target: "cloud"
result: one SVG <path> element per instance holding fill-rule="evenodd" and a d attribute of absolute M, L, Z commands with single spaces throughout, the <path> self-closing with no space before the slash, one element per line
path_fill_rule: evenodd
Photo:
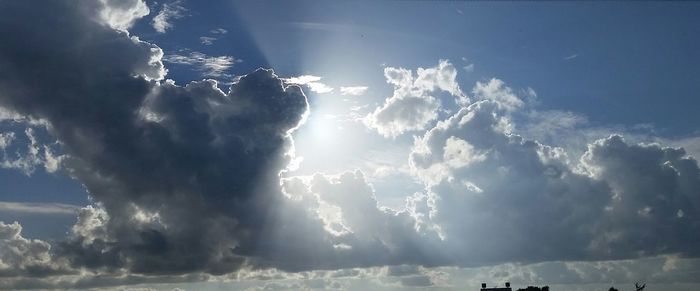
<path fill-rule="evenodd" d="M 270 70 L 259 70 L 240 78 L 227 93 L 220 92 L 213 81 L 192 82 L 183 88 L 168 82 L 153 88 L 147 100 L 143 97 L 149 112 L 159 116 L 159 121 L 140 120 L 134 115 L 135 128 L 126 127 L 124 131 L 147 131 L 143 136 L 125 139 L 128 143 L 120 145 L 99 140 L 90 141 L 110 149 L 97 157 L 69 151 L 76 164 L 75 170 L 92 195 L 104 207 L 87 209 L 73 228 L 74 238 L 62 248 L 74 264 L 94 267 L 127 268 L 136 273 L 175 273 L 200 270 L 212 273 L 223 273 L 236 270 L 245 260 L 231 244 L 243 249 L 256 244 L 259 219 L 256 213 L 263 213 L 280 197 L 274 183 L 287 158 L 288 132 L 298 124 L 307 108 L 306 99 L 298 87 L 283 87 L 281 81 Z M 142 169 L 150 173 L 136 173 L 134 168 L 122 163 L 127 158 L 116 146 L 132 148 L 127 156 L 138 160 L 148 157 L 151 162 Z M 96 167 L 105 172 L 104 165 L 111 165 L 110 179 L 82 171 Z M 81 148 L 88 144 L 65 142 L 67 147 Z M 180 159 L 183 154 L 192 159 Z M 210 238 L 203 241 L 199 237 Z"/>
<path fill-rule="evenodd" d="M 693 157 L 697 160 L 700 159 L 700 137 L 686 137 L 688 138 L 684 138 L 672 141 L 666 141 L 672 143 L 677 146 L 683 148 L 687 151 L 689 155 Z"/>
<path fill-rule="evenodd" d="M 203 36 L 199 38 L 201 43 L 205 45 L 211 45 L 218 39 L 214 37 L 209 37 Z"/>
<path fill-rule="evenodd" d="M 247 250 L 259 247 L 266 214 L 280 204 L 279 174 L 289 161 L 290 132 L 300 123 L 309 107 L 299 86 L 287 85 L 270 70 L 260 69 L 241 77 L 224 93 L 213 80 L 199 81 L 180 86 L 171 81 L 162 81 L 165 73 L 160 48 L 107 26 L 94 25 L 93 13 L 74 1 L 53 1 L 39 8 L 29 2 L 1 2 L 0 7 L 0 37 L 4 43 L 0 50 L 0 60 L 4 68 L 0 76 L 0 106 L 20 115 L 47 121 L 50 134 L 59 141 L 65 157 L 62 164 L 71 176 L 83 184 L 96 205 L 82 210 L 68 240 L 58 243 L 53 252 L 56 260 L 67 260 L 74 269 L 87 268 L 95 272 L 164 275 L 204 272 L 220 274 L 237 270 L 246 260 Z M 42 19 L 41 25 L 22 26 L 29 13 Z M 48 29 L 60 26 L 60 30 Z"/>
<path fill-rule="evenodd" d="M 3 151 L 14 141 L 15 137 L 14 132 L 7 132 L 3 133 L 0 133 L 0 149 L 4 150 Z"/>
<path fill-rule="evenodd" d="M 469 61 L 470 60 L 465 57 L 462 57 L 461 60 L 466 64 L 462 66 L 462 68 L 465 72 L 469 73 L 474 71 L 475 67 L 475 65 Z"/>
<path fill-rule="evenodd" d="M 312 82 L 306 84 L 309 88 L 312 91 L 320 94 L 333 92 L 334 88 L 323 83 L 317 82 Z"/>
<path fill-rule="evenodd" d="M 510 87 L 506 86 L 502 80 L 493 78 L 486 83 L 477 82 L 472 91 L 475 98 L 483 100 L 492 100 L 499 101 L 495 104 L 504 108 L 509 111 L 513 111 L 523 106 L 524 102 L 516 95 Z"/>
<path fill-rule="evenodd" d="M 438 238 L 434 235 L 416 230 L 416 223 L 410 211 L 397 211 L 378 207 L 373 187 L 366 182 L 363 172 L 356 171 L 330 176 L 317 174 L 309 179 L 295 177 L 283 180 L 283 191 L 294 201 L 317 217 L 322 228 L 316 228 L 318 233 L 311 237 L 316 243 L 324 242 L 325 247 L 341 245 L 346 246 L 341 248 L 333 248 L 327 253 L 319 246 L 314 247 L 312 252 L 305 256 L 319 257 L 324 261 L 336 262 L 335 268 L 380 266 L 388 264 L 422 264 L 433 265 L 445 263 L 445 258 L 439 249 L 433 249 Z M 323 208 L 334 207 L 338 216 L 323 217 Z M 301 266 L 305 268 L 321 268 L 324 264 L 319 265 Z M 305 260 L 305 264 L 312 263 L 316 260 Z M 314 239 L 323 236 L 323 240 Z"/>
<path fill-rule="evenodd" d="M 212 45 L 215 41 L 219 39 L 220 36 L 229 32 L 225 29 L 221 28 L 218 28 L 210 30 L 210 34 L 214 36 L 203 36 L 199 38 L 201 43 L 204 45 Z"/>
<path fill-rule="evenodd" d="M 473 64 L 470 64 L 466 65 L 462 67 L 465 72 L 473 72 L 475 67 L 475 65 Z"/>
<path fill-rule="evenodd" d="M 95 7 L 94 3 L 87 4 L 84 6 L 96 13 L 90 15 L 97 15 L 97 21 L 117 30 L 125 31 L 132 26 L 134 22 L 147 15 L 151 12 L 145 2 L 141 0 L 99 0 L 98 2 L 100 7 Z"/>
<path fill-rule="evenodd" d="M 426 184 L 428 213 L 423 215 L 430 218 L 425 227 L 432 227 L 439 232 L 447 248 L 455 252 L 461 262 L 502 262 L 506 260 L 527 261 L 581 256 L 585 257 L 596 223 L 610 197 L 606 184 L 575 173 L 568 167 L 566 154 L 562 149 L 549 147 L 507 132 L 508 125 L 498 102 L 481 101 L 462 109 L 456 114 L 427 132 L 423 137 L 416 139 L 409 161 L 413 172 Z M 488 237 L 499 237 L 497 241 L 483 239 Z M 568 240 L 565 244 L 558 239 L 564 237 Z M 548 209 L 541 213 L 536 209 Z"/>
<path fill-rule="evenodd" d="M 383 273 L 384 277 L 380 277 L 379 280 L 385 286 L 391 286 L 393 285 L 401 288 L 432 287 L 447 287 L 448 274 L 441 271 L 414 265 L 396 265 L 394 266 L 387 266 Z"/>
<path fill-rule="evenodd" d="M 235 63 L 241 61 L 231 56 L 209 56 L 200 52 L 193 51 L 185 54 L 169 54 L 163 57 L 163 61 L 170 63 L 176 64 L 193 66 L 197 70 L 201 72 L 203 76 L 212 77 L 222 77 L 227 75 L 226 73 Z"/>
<path fill-rule="evenodd" d="M 321 80 L 321 77 L 310 75 L 303 75 L 301 76 L 288 78 L 287 77 L 286 82 L 293 84 L 301 85 L 305 85 L 311 83 L 316 82 Z"/>
<path fill-rule="evenodd" d="M 692 191 L 700 185 L 697 162 L 686 157 L 682 150 L 651 146 L 629 145 L 616 135 L 590 144 L 581 161 L 583 170 L 569 158 L 564 149 L 544 145 L 508 132 L 504 106 L 497 101 L 480 101 L 464 109 L 416 140 L 410 160 L 413 171 L 427 185 L 429 216 L 450 248 L 461 249 L 465 261 L 513 259 L 523 261 L 603 258 L 607 259 L 626 258 L 670 252 L 696 253 L 698 248 L 689 246 L 690 238 L 682 236 L 680 228 L 691 228 L 684 219 L 686 207 L 681 205 L 698 205 Z M 500 237 L 499 242 L 481 240 L 485 237 Z M 679 209 L 683 211 L 683 219 L 677 216 Z M 461 148 L 457 155 L 453 154 L 457 148 Z M 456 163 L 455 156 L 461 157 Z"/>
<path fill-rule="evenodd" d="M 589 145 L 588 150 L 581 159 L 583 168 L 595 179 L 607 181 L 613 192 L 612 202 L 607 206 L 608 217 L 603 221 L 602 235 L 593 242 L 593 246 L 600 247 L 600 251 L 621 258 L 626 258 L 641 254 L 646 255 L 654 255 L 668 253 L 681 253 L 688 256 L 696 257 L 700 252 L 697 246 L 689 241 L 694 236 L 685 234 L 699 230 L 696 223 L 698 207 L 700 203 L 700 171 L 696 160 L 687 156 L 683 149 L 663 147 L 658 145 L 627 144 L 622 137 L 614 135 Z"/>
<path fill-rule="evenodd" d="M 293 197 L 317 197 L 310 207 L 320 209 L 325 205 L 335 206 L 338 216 L 321 217 L 324 229 L 332 235 L 334 245 L 343 245 L 342 251 L 354 254 L 382 253 L 384 262 L 410 262 L 431 265 L 480 265 L 515 261 L 527 263 L 562 260 L 602 260 L 643 257 L 671 253 L 682 253 L 693 258 L 698 249 L 690 245 L 694 239 L 678 234 L 690 228 L 686 209 L 696 209 L 697 197 L 692 195 L 700 185 L 697 162 L 686 155 L 682 150 L 624 142 L 619 136 L 611 136 L 591 143 L 581 159 L 569 155 L 564 148 L 550 146 L 513 133 L 515 126 L 509 117 L 527 105 L 500 80 L 494 79 L 486 83 L 477 83 L 473 91 L 478 101 L 437 124 L 416 140 L 409 160 L 413 174 L 425 184 L 425 193 L 417 193 L 407 198 L 406 207 L 395 212 L 377 207 L 372 189 L 360 173 L 345 173 L 338 177 L 316 176 L 310 180 L 297 180 L 304 185 L 284 189 Z M 567 128 L 585 123 L 585 119 L 566 112 L 547 112 L 530 115 L 550 120 L 568 120 L 562 127 Z M 410 85 L 411 79 L 406 70 L 392 70 L 387 72 L 389 83 Z M 650 183 L 642 186 L 649 194 L 637 189 L 631 177 L 642 178 Z M 642 198 L 623 198 L 624 193 L 665 198 L 634 200 Z M 599 174 L 609 162 L 621 163 L 606 174 Z M 371 246 L 361 244 L 372 236 L 381 243 Z M 621 181 L 614 176 L 629 171 L 627 180 Z M 608 156 L 602 148 L 621 148 Z M 641 165 L 640 157 L 659 157 Z M 363 213 L 363 218 L 353 218 L 352 213 Z M 343 260 L 351 266 L 353 260 Z M 346 191 L 355 195 L 343 196 Z"/>
<path fill-rule="evenodd" d="M 352 86 L 350 87 L 340 87 L 340 91 L 341 95 L 350 95 L 357 96 L 362 95 L 366 93 L 368 89 L 368 87 L 364 86 Z"/>
<path fill-rule="evenodd" d="M 334 88 L 323 83 L 319 82 L 322 78 L 317 76 L 309 75 L 303 75 L 301 76 L 288 78 L 284 80 L 290 84 L 305 85 L 312 91 L 320 94 L 333 92 Z"/>
<path fill-rule="evenodd" d="M 0 278 L 20 276 L 33 276 L 55 274 L 65 274 L 68 272 L 65 265 L 61 265 L 52 259 L 49 253 L 51 247 L 47 242 L 36 239 L 32 240 L 24 238 L 21 234 L 22 226 L 16 222 L 9 224 L 0 221 Z"/>
<path fill-rule="evenodd" d="M 267 282 L 263 283 L 263 284 L 245 289 L 246 291 L 267 290 L 301 290 L 305 291 L 314 290 L 346 290 L 341 282 L 333 280 L 323 279 L 309 279 L 311 280 L 297 281 L 289 281 Z"/>
<path fill-rule="evenodd" d="M 62 161 L 64 156 L 54 154 L 55 148 L 55 144 L 41 144 L 38 139 L 33 128 L 28 126 L 24 132 L 26 139 L 21 142 L 27 143 L 24 149 L 13 147 L 12 146 L 19 141 L 14 132 L 0 133 L 0 164 L 0 168 L 9 169 L 14 169 L 22 171 L 26 175 L 30 175 L 39 167 L 45 168 L 46 172 L 53 173 L 59 170 Z M 15 148 L 14 154 L 9 148 Z"/>
<path fill-rule="evenodd" d="M 0 210 L 7 213 L 18 213 L 41 214 L 73 215 L 77 214 L 80 206 L 58 203 L 43 203 L 21 202 L 0 202 Z"/>
<path fill-rule="evenodd" d="M 152 25 L 155 30 L 160 33 L 165 33 L 165 31 L 174 27 L 173 20 L 178 19 L 184 17 L 187 10 L 183 5 L 182 7 L 182 1 L 179 0 L 163 4 L 161 9 L 157 15 L 152 19 Z"/>
<path fill-rule="evenodd" d="M 415 79 L 412 71 L 403 68 L 385 67 L 384 72 L 387 83 L 392 84 L 394 88 L 393 95 L 385 100 L 384 104 L 365 117 L 364 122 L 370 128 L 374 129 L 383 136 L 393 138 L 409 131 L 423 130 L 438 117 L 438 110 L 441 106 L 440 101 L 431 94 L 439 90 L 448 92 L 461 102 L 469 101 L 456 82 L 456 70 L 453 65 L 446 60 L 441 60 L 437 67 L 429 68 L 418 68 Z"/>

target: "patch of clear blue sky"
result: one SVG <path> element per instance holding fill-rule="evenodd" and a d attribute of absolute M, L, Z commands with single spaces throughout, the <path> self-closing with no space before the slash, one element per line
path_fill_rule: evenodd
<path fill-rule="evenodd" d="M 210 55 L 230 55 L 243 60 L 231 69 L 231 74 L 244 74 L 258 67 L 272 67 L 281 75 L 318 74 L 335 85 L 369 85 L 374 91 L 367 101 L 379 102 L 391 92 L 382 75 L 381 64 L 410 68 L 434 66 L 439 59 L 449 59 L 460 68 L 463 56 L 476 65 L 474 73 L 460 72 L 460 82 L 467 91 L 475 81 L 496 77 L 504 80 L 513 88 L 533 87 L 538 93 L 542 108 L 568 110 L 588 116 L 592 122 L 598 125 L 652 123 L 668 138 L 698 134 L 700 122 L 700 75 L 698 71 L 700 64 L 700 3 L 684 2 L 561 2 L 518 2 L 397 1 L 184 1 L 188 16 L 174 21 L 175 27 L 164 34 L 157 34 L 150 25 L 150 19 L 158 12 L 159 6 L 153 4 L 152 15 L 137 23 L 131 33 L 162 47 L 167 54 L 184 50 L 198 51 Z M 83 204 L 87 203 L 82 187 L 63 173 L 50 175 L 39 169 L 30 178 L 12 170 L 0 170 L 0 194 L 3 201 L 38 201 Z M 188 67 L 170 66 L 169 77 L 181 84 L 203 77 Z M 223 28 L 229 31 L 208 47 L 200 43 L 199 36 L 210 36 L 213 28 Z"/>

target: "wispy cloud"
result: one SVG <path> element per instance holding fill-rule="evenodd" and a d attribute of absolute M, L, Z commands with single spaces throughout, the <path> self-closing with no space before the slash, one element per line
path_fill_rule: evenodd
<path fill-rule="evenodd" d="M 211 45 L 218 39 L 214 37 L 203 36 L 199 38 L 201 43 L 205 45 Z"/>
<path fill-rule="evenodd" d="M 314 82 L 312 83 L 307 84 L 311 91 L 318 93 L 329 93 L 333 91 L 335 89 L 323 83 L 318 82 Z"/>
<path fill-rule="evenodd" d="M 79 206 L 67 204 L 59 203 L 42 203 L 20 202 L 4 202 L 0 201 L 0 212 L 22 213 L 31 214 L 56 214 L 69 215 L 76 214 L 80 208 Z"/>
<path fill-rule="evenodd" d="M 578 54 L 573 54 L 571 55 L 570 55 L 566 57 L 564 57 L 564 60 L 570 60 L 574 59 L 578 57 Z"/>
<path fill-rule="evenodd" d="M 470 60 L 465 57 L 462 57 L 461 60 L 466 64 L 462 66 L 462 67 L 465 72 L 473 72 L 475 67 L 475 65 L 469 61 Z"/>
<path fill-rule="evenodd" d="M 290 84 L 304 85 L 308 87 L 311 91 L 322 94 L 323 93 L 330 93 L 335 89 L 321 82 L 319 82 L 322 78 L 318 76 L 310 75 L 303 75 L 301 76 L 288 78 L 283 80 Z"/>
<path fill-rule="evenodd" d="M 163 4 L 161 9 L 159 13 L 154 17 L 152 21 L 152 25 L 155 30 L 160 33 L 165 33 L 165 31 L 174 27 L 172 20 L 177 19 L 184 17 L 187 10 L 183 5 L 182 7 L 182 1 L 178 0 L 170 3 Z"/>
<path fill-rule="evenodd" d="M 331 23 L 313 22 L 291 22 L 290 25 L 304 30 L 309 30 L 332 31 L 347 31 L 352 30 L 357 28 L 357 26 L 350 25 L 344 24 Z"/>
<path fill-rule="evenodd" d="M 225 34 L 229 31 L 223 28 L 216 28 L 211 30 L 210 29 L 210 33 L 215 34 Z"/>
<path fill-rule="evenodd" d="M 285 81 L 292 84 L 305 85 L 309 83 L 316 82 L 321 80 L 321 77 L 310 75 L 302 75 L 302 76 L 287 78 Z"/>
<path fill-rule="evenodd" d="M 199 38 L 201 43 L 205 45 L 211 45 L 217 40 L 224 34 L 228 32 L 226 29 L 222 28 L 216 28 L 209 31 L 210 35 L 208 36 L 202 36 Z"/>
<path fill-rule="evenodd" d="M 350 95 L 357 96 L 365 94 L 369 87 L 365 86 L 351 86 L 349 87 L 340 87 L 340 91 L 341 95 Z"/>
<path fill-rule="evenodd" d="M 171 54 L 167 55 L 162 59 L 166 62 L 177 64 L 189 65 L 195 67 L 195 69 L 201 72 L 204 76 L 215 77 L 221 77 L 227 75 L 224 73 L 237 62 L 242 61 L 231 56 L 209 56 L 200 52 L 193 51 L 186 54 Z"/>

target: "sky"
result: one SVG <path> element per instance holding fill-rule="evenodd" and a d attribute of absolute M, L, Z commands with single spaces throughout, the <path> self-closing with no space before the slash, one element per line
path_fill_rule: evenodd
<path fill-rule="evenodd" d="M 700 41 L 699 2 L 513 2 L 411 1 L 298 1 L 86 0 L 20 1 L 0 0 L 0 290 L 477 290 L 482 282 L 492 286 L 550 286 L 552 290 L 633 290 L 635 282 L 645 282 L 648 290 L 700 290 L 700 107 Z"/>

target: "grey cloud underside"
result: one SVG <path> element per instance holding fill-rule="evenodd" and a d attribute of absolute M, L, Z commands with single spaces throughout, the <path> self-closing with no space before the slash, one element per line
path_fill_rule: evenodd
<path fill-rule="evenodd" d="M 1 261 L 0 276 L 19 278 L 66 274 L 86 270 L 96 274 L 121 273 L 161 275 L 234 272 L 242 267 L 273 268 L 290 271 L 407 264 L 472 266 L 514 261 L 523 262 L 632 258 L 672 253 L 692 257 L 698 257 L 700 174 L 697 162 L 680 149 L 626 143 L 619 135 L 593 142 L 582 157 L 568 157 L 565 151 L 509 132 L 508 113 L 524 105 L 502 82 L 492 81 L 473 92 L 479 100 L 436 124 L 439 103 L 427 94 L 437 90 L 449 92 L 464 105 L 470 101 L 455 82 L 456 70 L 445 60 L 435 68 L 419 70 L 416 78 L 407 70 L 389 69 L 384 73 L 396 92 L 372 117 L 368 125 L 388 137 L 430 127 L 416 141 L 409 159 L 411 173 L 425 185 L 425 190 L 407 198 L 405 209 L 394 210 L 378 207 L 373 188 L 359 171 L 334 175 L 318 174 L 311 177 L 279 177 L 289 160 L 290 131 L 298 125 L 309 107 L 299 86 L 287 86 L 270 70 L 260 69 L 242 77 L 223 93 L 214 81 L 197 81 L 182 87 L 164 79 L 162 52 L 157 46 L 127 35 L 122 23 L 93 18 L 108 7 L 130 11 L 141 1 L 50 1 L 38 6 L 29 1 L 0 1 L 0 106 L 32 120 L 45 120 L 50 133 L 61 142 L 65 171 L 85 185 L 97 204 L 80 210 L 68 240 L 52 245 L 22 238 L 19 224 L 0 224 L 0 253 Z M 415 275 L 402 283 L 418 286 L 431 283 L 425 276 Z M 24 245 L 19 256 L 2 248 L 11 244 Z"/>

